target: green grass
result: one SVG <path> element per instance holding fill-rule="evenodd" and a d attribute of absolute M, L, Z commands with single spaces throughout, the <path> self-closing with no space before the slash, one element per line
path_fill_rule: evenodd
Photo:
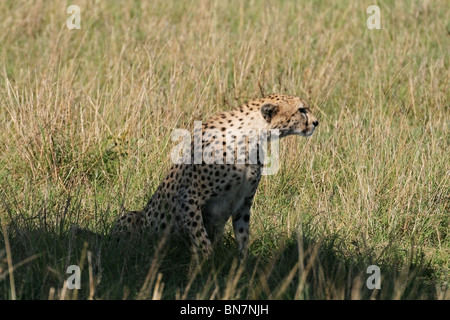
<path fill-rule="evenodd" d="M 449 299 L 450 243 L 449 236 L 450 196 L 449 15 L 445 1 L 377 1 L 381 11 L 381 31 L 366 28 L 366 5 L 358 1 L 322 2 L 289 1 L 139 1 L 105 2 L 77 1 L 81 9 L 81 30 L 67 30 L 67 1 L 1 1 L 0 8 L 0 215 L 2 230 L 0 241 L 0 299 L 186 299 Z M 141 210 L 170 167 L 171 133 L 176 128 L 192 128 L 195 121 L 271 92 L 298 95 L 310 101 L 321 124 L 311 138 L 288 137 L 281 142 L 281 161 L 279 173 L 263 178 L 252 209 L 250 257 L 245 264 L 238 264 L 231 228 L 227 228 L 223 242 L 212 259 L 195 268 L 186 245 L 180 242 L 162 247 L 147 239 L 134 244 L 116 244 L 108 237 L 113 221 L 126 209 Z M 65 288 L 67 266 L 75 264 L 82 268 L 81 291 Z M 382 272 L 381 290 L 369 290 L 366 286 L 368 265 L 378 265 Z"/>

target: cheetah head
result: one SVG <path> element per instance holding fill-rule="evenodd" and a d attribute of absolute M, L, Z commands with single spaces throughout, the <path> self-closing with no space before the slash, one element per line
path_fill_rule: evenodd
<path fill-rule="evenodd" d="M 312 135 L 319 123 L 316 117 L 314 116 L 309 107 L 303 100 L 297 97 L 289 97 L 288 99 L 276 100 L 262 103 L 260 110 L 262 115 L 267 124 L 268 129 L 278 129 L 280 133 L 280 137 L 284 137 L 290 135 L 295 135 L 308 136 Z"/>

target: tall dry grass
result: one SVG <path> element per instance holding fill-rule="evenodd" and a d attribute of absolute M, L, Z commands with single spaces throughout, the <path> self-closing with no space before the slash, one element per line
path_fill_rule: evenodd
<path fill-rule="evenodd" d="M 72 224 L 104 236 L 123 208 L 141 209 L 170 166 L 171 133 L 174 128 L 192 128 L 194 120 L 200 120 L 221 110 L 232 108 L 251 98 L 274 92 L 298 95 L 310 101 L 321 125 L 311 139 L 286 138 L 281 144 L 281 169 L 276 175 L 263 178 L 253 207 L 251 259 L 246 271 L 232 262 L 232 239 L 228 232 L 217 258 L 196 271 L 189 268 L 189 257 L 174 261 L 181 254 L 174 249 L 154 262 L 155 249 L 144 242 L 141 252 L 112 249 L 95 237 L 89 239 L 97 282 L 85 278 L 87 290 L 78 297 L 90 298 L 94 285 L 97 297 L 158 298 L 448 298 L 449 250 L 449 97 L 448 14 L 445 1 L 422 2 L 380 1 L 382 30 L 369 30 L 366 26 L 366 6 L 357 1 L 326 2 L 278 1 L 178 1 L 124 2 L 76 1 L 81 10 L 81 30 L 67 30 L 67 1 L 1 1 L 0 5 L 0 147 L 1 221 L 8 226 L 10 255 L 0 250 L 0 280 L 6 279 L 7 260 L 14 264 L 27 260 L 13 271 L 17 282 L 0 281 L 0 297 L 12 298 L 12 286 L 17 286 L 16 295 L 21 298 L 73 297 L 66 288 L 62 294 L 66 266 L 85 260 L 84 237 L 71 231 Z M 382 291 L 367 291 L 365 269 L 369 263 L 382 266 L 384 284 Z"/>

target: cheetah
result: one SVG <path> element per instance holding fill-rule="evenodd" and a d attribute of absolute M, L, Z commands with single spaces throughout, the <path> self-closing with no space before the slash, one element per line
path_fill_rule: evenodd
<path fill-rule="evenodd" d="M 265 151 L 260 148 L 271 132 L 276 132 L 278 139 L 290 135 L 311 136 L 319 123 L 304 100 L 295 96 L 272 94 L 262 98 L 251 100 L 242 106 L 229 111 L 222 112 L 212 117 L 194 130 L 194 140 L 191 145 L 191 150 L 181 163 L 174 164 L 142 211 L 132 211 L 117 219 L 114 229 L 114 234 L 144 234 L 147 229 L 157 234 L 186 235 L 193 244 L 194 251 L 201 252 L 207 256 L 211 254 L 214 246 L 222 236 L 226 222 L 231 218 L 236 242 L 240 256 L 246 256 L 248 250 L 250 211 L 255 194 L 263 172 Z M 199 144 L 202 150 L 212 149 L 213 159 L 206 157 L 207 152 L 200 153 L 200 162 L 195 151 Z M 256 137 L 262 129 L 270 133 L 261 140 Z M 242 159 L 237 159 L 237 151 L 241 151 Z M 233 136 L 232 144 L 227 138 Z M 252 142 L 255 148 L 249 147 Z"/>

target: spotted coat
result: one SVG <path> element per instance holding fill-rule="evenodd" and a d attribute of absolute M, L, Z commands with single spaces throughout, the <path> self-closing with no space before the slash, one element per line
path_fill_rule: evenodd
<path fill-rule="evenodd" d="M 266 97 L 250 101 L 241 107 L 215 115 L 194 131 L 194 139 L 188 157 L 183 157 L 183 163 L 174 164 L 142 211 L 132 211 L 121 217 L 116 223 L 114 233 L 120 235 L 124 233 L 145 234 L 145 229 L 160 234 L 186 234 L 196 249 L 208 255 L 212 252 L 214 243 L 221 239 L 226 222 L 231 218 L 237 245 L 241 254 L 246 255 L 249 239 L 250 208 L 262 174 L 264 158 L 264 152 L 257 152 L 256 157 L 251 150 L 260 150 L 264 141 L 254 138 L 263 130 L 269 131 L 277 128 L 280 138 L 290 135 L 308 136 L 313 133 L 318 123 L 305 101 L 295 96 L 273 94 Z M 239 151 L 245 156 L 245 160 L 238 160 Z M 252 142 L 256 141 L 256 149 L 248 148 Z M 201 145 L 200 158 L 194 154 Z M 234 137 L 230 144 L 229 137 Z M 208 153 L 214 157 L 207 157 Z"/>

